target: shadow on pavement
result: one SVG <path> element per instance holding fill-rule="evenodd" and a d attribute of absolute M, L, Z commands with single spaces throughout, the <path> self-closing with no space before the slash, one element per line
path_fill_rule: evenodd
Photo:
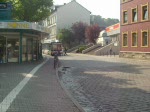
<path fill-rule="evenodd" d="M 73 95 L 77 95 L 76 91 L 82 91 L 82 95 L 83 95 L 89 100 L 93 103 L 92 104 L 95 108 L 94 112 L 149 112 L 150 110 L 150 84 L 149 80 L 150 78 L 149 73 L 150 67 L 145 64 L 128 64 L 121 62 L 117 63 L 113 62 L 102 61 L 84 60 L 75 60 L 76 64 L 80 64 L 76 67 L 72 64 L 73 68 L 74 67 L 70 74 L 72 79 L 67 78 L 63 79 L 66 84 L 66 85 L 71 92 L 72 90 Z M 73 63 L 74 61 L 69 60 L 65 60 L 65 64 L 63 61 L 61 65 L 68 66 L 69 66 L 69 63 Z M 74 88 L 68 85 L 66 81 L 71 81 L 72 85 L 76 85 L 79 87 Z M 82 99 L 79 95 L 78 101 L 82 100 Z"/>

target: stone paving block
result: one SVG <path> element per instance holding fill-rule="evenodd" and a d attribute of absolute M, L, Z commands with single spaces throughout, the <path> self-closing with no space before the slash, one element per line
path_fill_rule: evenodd
<path fill-rule="evenodd" d="M 53 59 L 51 57 L 50 59 L 45 65 L 41 67 L 29 81 L 20 92 L 12 103 L 7 111 L 8 112 L 80 112 L 79 110 L 73 103 L 69 98 L 61 87 L 59 83 L 55 74 L 55 71 L 52 64 L 53 63 Z M 34 63 L 25 63 L 20 65 L 16 64 L 6 65 L 0 65 L 0 82 L 1 86 L 0 93 L 0 102 L 4 99 L 9 92 L 21 81 L 23 80 L 24 76 L 25 75 L 31 71 L 34 67 L 40 63 L 36 62 Z M 2 105 L 4 106 L 0 107 L 0 112 L 1 112 L 2 108 L 6 105 Z M 9 69 L 10 68 L 9 72 L 7 69 Z M 9 98 L 6 100 L 9 101 Z"/>
<path fill-rule="evenodd" d="M 87 105 L 90 108 L 95 107 L 89 112 L 150 112 L 150 74 L 149 76 L 150 70 L 150 62 L 148 61 L 141 60 L 127 59 L 107 57 L 86 56 L 82 55 L 79 56 L 73 55 L 71 61 L 70 59 L 71 56 L 62 58 L 61 61 L 62 65 L 67 66 L 71 68 L 70 73 L 62 75 L 62 79 L 67 88 L 71 91 L 72 95 L 74 96 L 78 95 L 78 97 L 74 97 L 82 104 L 83 100 L 81 97 L 83 95 L 87 101 L 91 103 L 91 105 Z M 83 106 L 84 108 L 84 105 L 86 109 L 86 100 Z M 77 93 L 77 91 L 79 92 L 81 93 Z"/>

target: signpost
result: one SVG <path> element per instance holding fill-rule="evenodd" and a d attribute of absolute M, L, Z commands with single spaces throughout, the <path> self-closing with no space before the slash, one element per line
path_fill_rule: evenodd
<path fill-rule="evenodd" d="M 11 15 L 12 7 L 11 3 L 0 2 L 0 20 L 11 20 Z"/>

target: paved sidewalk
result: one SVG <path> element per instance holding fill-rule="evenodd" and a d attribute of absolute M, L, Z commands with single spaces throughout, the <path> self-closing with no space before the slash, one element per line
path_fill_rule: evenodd
<path fill-rule="evenodd" d="M 50 60 L 39 69 L 29 81 L 23 88 L 11 104 L 7 111 L 8 112 L 80 112 L 78 108 L 77 108 L 66 94 L 64 90 L 61 87 L 58 81 L 56 76 L 55 71 L 53 68 L 53 60 L 51 57 Z M 32 69 L 41 62 L 36 62 L 32 63 L 16 64 L 1 64 L 0 67 L 0 103 L 4 100 L 7 95 L 12 91 L 12 89 L 16 87 Z M 5 105 L 0 106 L 0 112 L 1 112 Z M 9 99 L 7 99 L 8 101 L 9 103 Z"/>
<path fill-rule="evenodd" d="M 114 57 L 98 56 L 69 54 L 68 56 L 64 57 L 61 58 L 61 62 L 64 67 L 68 67 L 65 72 L 65 73 L 62 74 L 62 79 L 64 83 L 70 92 L 86 110 L 89 110 L 89 112 L 150 112 L 150 61 L 144 60 L 130 59 Z"/>

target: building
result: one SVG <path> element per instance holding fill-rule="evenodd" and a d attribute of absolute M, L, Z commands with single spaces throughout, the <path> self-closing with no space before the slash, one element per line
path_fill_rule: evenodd
<path fill-rule="evenodd" d="M 96 43 L 101 45 L 102 46 L 108 45 L 111 41 L 111 39 L 108 35 L 107 37 L 107 34 L 105 30 L 102 30 L 99 34 L 99 36 L 96 42 Z"/>
<path fill-rule="evenodd" d="M 150 0 L 121 0 L 121 24 L 121 42 L 120 57 L 140 58 L 141 58 L 145 59 L 150 58 L 150 21 Z"/>
<path fill-rule="evenodd" d="M 118 55 L 120 51 L 120 23 L 118 23 L 113 25 L 112 25 L 105 28 L 105 30 L 101 31 L 98 39 L 99 42 L 103 47 L 95 51 L 95 54 L 98 55 L 108 55 L 111 47 L 113 54 Z"/>
<path fill-rule="evenodd" d="M 73 24 L 77 22 L 83 22 L 88 24 L 89 26 L 90 24 L 90 16 L 91 12 L 89 11 L 74 0 L 72 0 L 72 1 L 66 4 L 58 6 L 57 4 L 57 6 L 53 6 L 51 11 L 52 13 L 49 18 L 47 18 L 44 22 L 43 20 L 43 25 L 48 27 L 49 29 L 50 27 L 51 34 L 50 32 L 50 37 L 45 41 L 46 43 L 49 42 L 49 43 L 54 42 L 57 40 L 57 37 L 56 37 L 59 32 L 59 30 L 64 29 L 62 28 L 67 28 L 67 29 L 71 27 L 72 25 Z"/>
<path fill-rule="evenodd" d="M 16 62 L 20 63 L 30 61 L 34 61 L 42 58 L 42 42 L 43 38 L 45 38 L 49 36 L 49 29 L 44 27 L 37 24 L 21 21 L 16 21 L 12 20 L 11 15 L 12 6 L 11 3 L 4 2 L 0 2 L 0 63 Z"/>
<path fill-rule="evenodd" d="M 103 44 L 101 45 L 104 46 L 112 42 L 117 42 L 114 44 L 119 44 L 120 38 L 120 23 L 118 23 L 113 25 L 112 25 L 105 28 L 105 30 L 102 30 L 99 35 L 99 39 L 98 37 L 97 42 L 99 44 Z"/>
<path fill-rule="evenodd" d="M 119 41 L 120 39 L 120 23 L 118 23 L 107 27 L 106 30 L 107 36 L 109 36 L 110 37 L 112 42 Z"/>
<path fill-rule="evenodd" d="M 14 21 L 8 22 L 4 21 L 6 22 L 0 22 L 0 63 L 16 62 L 20 63 L 30 61 L 34 61 L 42 58 L 42 39 L 49 36 L 49 30 L 46 28 L 45 28 L 42 26 L 35 24 L 27 22 L 18 22 Z"/>

